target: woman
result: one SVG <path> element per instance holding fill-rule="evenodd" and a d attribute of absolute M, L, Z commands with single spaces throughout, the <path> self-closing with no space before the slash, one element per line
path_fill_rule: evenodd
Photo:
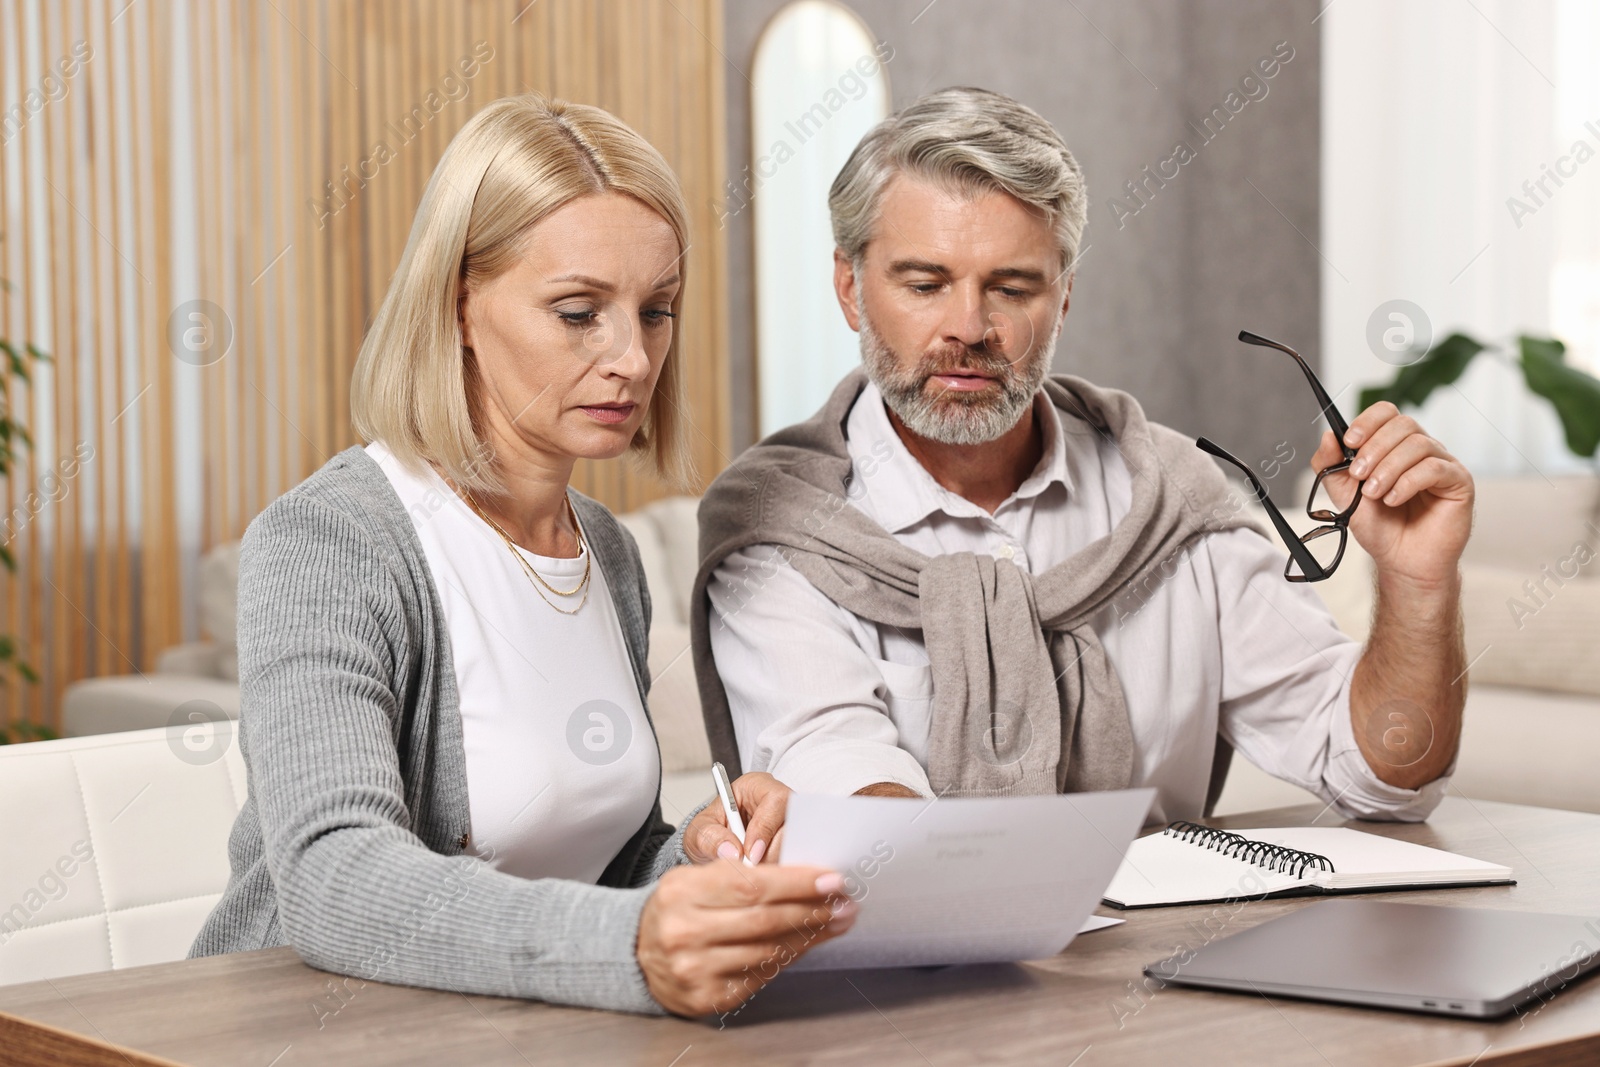
<path fill-rule="evenodd" d="M 681 372 L 674 333 L 687 243 L 684 200 L 664 159 L 633 131 L 603 110 L 522 96 L 487 105 L 454 138 L 428 184 L 401 262 L 357 360 L 352 389 L 353 424 L 370 445 L 347 449 L 253 520 L 243 540 L 239 577 L 240 737 L 250 791 L 230 838 L 231 881 L 190 952 L 195 956 L 289 944 L 311 965 L 361 978 L 644 1012 L 725 1012 L 760 987 L 759 973 L 850 927 L 855 911 L 836 872 L 759 863 L 781 822 L 787 790 L 766 775 L 743 775 L 734 791 L 750 825 L 744 854 L 714 804 L 676 832 L 660 818 L 660 760 L 645 705 L 650 604 L 636 547 L 608 510 L 568 487 L 574 462 L 642 451 L 668 479 L 683 474 Z"/>

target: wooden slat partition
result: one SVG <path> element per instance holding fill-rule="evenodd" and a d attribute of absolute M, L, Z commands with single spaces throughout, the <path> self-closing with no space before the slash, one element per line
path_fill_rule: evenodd
<path fill-rule="evenodd" d="M 725 176 L 720 0 L 201 0 L 0 0 L 0 109 L 17 116 L 0 149 L 0 338 L 49 351 L 33 382 L 12 382 L 6 400 L 35 438 L 1 491 L 17 575 L 0 574 L 0 627 L 44 677 L 37 687 L 10 678 L 0 719 L 58 725 L 62 689 L 85 676 L 151 671 L 161 650 L 198 637 L 196 571 L 203 552 L 238 535 L 263 507 L 350 443 L 349 377 L 360 342 L 400 258 L 424 186 L 448 141 L 474 111 L 502 95 L 532 90 L 609 108 L 651 140 L 679 172 L 691 210 L 692 234 L 681 330 L 692 454 L 703 485 L 729 458 L 725 257 L 712 206 Z M 580 463 L 574 484 L 622 512 L 672 491 L 630 462 Z M 212 362 L 175 352 L 170 334 L 199 324 L 232 341 Z M 217 322 L 185 318 L 197 299 L 222 309 Z M 77 48 L 90 50 L 69 76 L 46 77 Z M 362 170 L 380 139 L 395 149 L 391 162 Z M 463 79 L 456 64 L 481 49 L 477 76 Z"/>

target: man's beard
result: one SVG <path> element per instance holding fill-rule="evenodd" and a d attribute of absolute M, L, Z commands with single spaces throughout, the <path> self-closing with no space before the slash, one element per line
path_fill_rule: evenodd
<path fill-rule="evenodd" d="M 870 380 L 878 387 L 888 408 L 915 434 L 948 445 L 976 445 L 995 440 L 1015 426 L 1034 398 L 1051 366 L 1060 319 L 1046 342 L 1027 352 L 1014 364 L 985 347 L 948 344 L 924 356 L 914 368 L 909 369 L 875 331 L 864 309 L 860 311 L 860 346 L 864 366 Z M 990 376 L 999 386 L 998 395 L 991 389 L 969 392 L 947 389 L 929 391 L 927 385 L 934 375 L 963 371 L 975 372 Z"/>

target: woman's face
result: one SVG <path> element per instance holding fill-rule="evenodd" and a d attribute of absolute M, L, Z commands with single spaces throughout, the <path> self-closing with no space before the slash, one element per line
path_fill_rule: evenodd
<path fill-rule="evenodd" d="M 476 357 L 480 409 L 488 424 L 483 428 L 500 449 L 520 443 L 556 461 L 617 457 L 627 449 L 644 418 L 674 332 L 672 303 L 680 287 L 680 247 L 671 226 L 657 213 L 631 197 L 608 193 L 579 197 L 531 227 L 513 267 L 464 296 L 460 305 L 464 341 Z"/>

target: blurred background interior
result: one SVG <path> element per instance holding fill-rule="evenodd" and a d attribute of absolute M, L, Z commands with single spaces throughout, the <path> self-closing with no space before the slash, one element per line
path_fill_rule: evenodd
<path fill-rule="evenodd" d="M 450 136 L 487 101 L 528 89 L 609 108 L 658 146 L 681 178 L 694 216 L 682 337 L 701 486 L 760 435 L 809 415 L 859 357 L 831 293 L 826 188 L 861 133 L 892 110 L 943 85 L 976 84 L 1017 96 L 1055 124 L 1087 172 L 1091 219 L 1055 368 L 1134 392 L 1152 418 L 1223 443 L 1256 466 L 1278 501 L 1296 505 L 1320 416 L 1295 367 L 1234 339 L 1247 328 L 1305 352 L 1347 415 L 1380 394 L 1407 404 L 1478 476 L 1478 526 L 1463 569 L 1471 699 L 1455 790 L 1473 797 L 1600 811 L 1600 509 L 1594 458 L 1600 411 L 1600 6 L 1585 0 L 1049 0 L 270 0 L 0 0 L 0 473 L 0 652 L 5 740 L 66 739 L 0 748 L 0 812 L 111 841 L 145 832 L 105 899 L 74 920 L 90 931 L 78 969 L 163 959 L 208 909 L 227 874 L 219 845 L 243 796 L 233 619 L 238 537 L 264 505 L 352 443 L 347 384 L 360 340 L 400 255 L 422 189 Z M 674 818 L 705 791 L 707 755 L 687 648 L 687 598 L 695 561 L 694 499 L 621 462 L 580 468 L 575 484 L 623 515 L 641 543 L 657 607 L 653 698 Z M 1347 632 L 1364 637 L 1371 608 L 1371 574 L 1360 557 L 1320 590 Z M 1222 812 L 1306 798 L 1237 760 Z M 22 962 L 15 944 L 0 947 L 0 981 L 64 971 Z M 189 848 L 165 841 L 161 811 L 188 825 Z"/>

